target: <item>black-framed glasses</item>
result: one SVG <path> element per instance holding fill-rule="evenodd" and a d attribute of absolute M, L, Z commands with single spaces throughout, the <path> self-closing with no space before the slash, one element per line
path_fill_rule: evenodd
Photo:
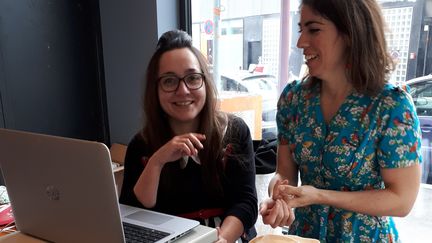
<path fill-rule="evenodd" d="M 180 81 L 183 81 L 188 89 L 191 90 L 195 90 L 200 89 L 203 85 L 205 77 L 203 73 L 190 73 L 181 78 L 175 75 L 166 75 L 159 78 L 158 81 L 160 86 L 164 92 L 175 92 L 178 88 L 180 84 Z"/>

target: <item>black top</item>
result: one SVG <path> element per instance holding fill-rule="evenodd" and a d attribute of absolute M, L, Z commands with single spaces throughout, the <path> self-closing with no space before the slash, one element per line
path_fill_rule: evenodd
<path fill-rule="evenodd" d="M 229 144 L 234 144 L 240 149 L 234 149 L 234 155 L 238 155 L 237 159 L 230 157 L 226 161 L 224 174 L 220 176 L 224 193 L 222 199 L 216 200 L 206 192 L 204 188 L 201 167 L 190 158 L 185 168 L 181 170 L 179 161 L 167 163 L 162 170 L 161 175 L 161 180 L 169 178 L 167 186 L 159 185 L 156 204 L 152 210 L 175 215 L 193 212 L 203 209 L 214 208 L 225 208 L 225 213 L 222 218 L 230 215 L 236 217 L 242 222 L 246 232 L 253 227 L 256 221 L 258 209 L 257 200 L 257 195 L 255 185 L 255 166 L 253 148 L 251 137 L 249 129 L 243 120 L 237 117 L 230 117 L 229 125 L 227 129 L 224 147 Z M 120 203 L 138 207 L 146 208 L 136 199 L 133 188 L 142 172 L 147 160 L 150 156 L 148 147 L 142 137 L 141 133 L 138 133 L 129 144 L 126 153 L 124 169 L 124 179 L 120 197 Z"/>

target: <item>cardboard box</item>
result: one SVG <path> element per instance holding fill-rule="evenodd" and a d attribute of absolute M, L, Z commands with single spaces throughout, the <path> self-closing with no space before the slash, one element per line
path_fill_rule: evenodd
<path fill-rule="evenodd" d="M 248 126 L 250 130 L 251 134 L 253 140 L 261 140 L 262 136 L 262 98 L 260 95 L 256 95 L 234 92 L 226 91 L 222 92 L 218 101 L 219 109 L 226 112 L 232 113 L 240 117 L 245 121 Z"/>

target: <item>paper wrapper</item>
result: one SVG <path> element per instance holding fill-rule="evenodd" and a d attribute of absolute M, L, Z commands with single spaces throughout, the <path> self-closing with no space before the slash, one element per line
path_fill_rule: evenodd
<path fill-rule="evenodd" d="M 269 235 L 264 235 L 256 237 L 249 242 L 252 243 L 319 243 L 319 240 L 309 238 L 305 238 L 293 235 L 277 235 L 267 234 Z"/>

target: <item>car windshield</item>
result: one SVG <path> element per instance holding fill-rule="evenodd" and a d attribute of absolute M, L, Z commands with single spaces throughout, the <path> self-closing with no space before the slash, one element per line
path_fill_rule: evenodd
<path fill-rule="evenodd" d="M 412 98 L 423 97 L 432 97 L 432 83 L 428 83 L 424 82 L 426 83 L 421 83 L 409 85 L 410 87 L 410 94 L 414 97 Z"/>
<path fill-rule="evenodd" d="M 263 91 L 276 91 L 276 85 L 275 87 L 276 79 L 273 77 L 254 77 L 252 78 L 242 79 L 242 83 L 246 88 L 247 86 L 248 91 L 252 93 L 259 93 Z"/>
<path fill-rule="evenodd" d="M 258 74 L 259 75 L 239 72 L 241 73 L 236 73 L 229 75 L 222 75 L 222 86 L 223 90 L 228 91 L 246 92 L 251 93 L 257 94 L 268 93 L 274 93 L 275 96 L 277 96 L 277 82 L 276 78 L 272 75 Z"/>

